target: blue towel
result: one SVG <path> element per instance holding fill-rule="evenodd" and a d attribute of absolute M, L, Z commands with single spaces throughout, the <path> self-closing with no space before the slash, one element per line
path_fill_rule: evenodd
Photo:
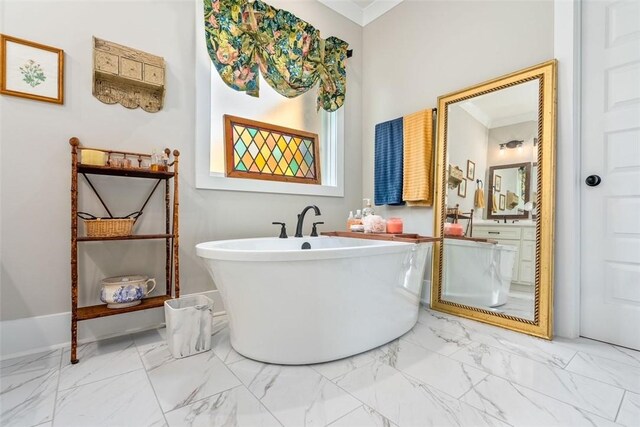
<path fill-rule="evenodd" d="M 375 176 L 375 187 L 374 195 L 375 205 L 405 205 L 402 199 L 403 193 L 403 117 L 375 125 L 375 157 L 374 162 Z"/>

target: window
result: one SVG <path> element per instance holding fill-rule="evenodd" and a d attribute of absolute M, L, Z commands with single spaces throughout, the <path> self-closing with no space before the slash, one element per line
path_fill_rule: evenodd
<path fill-rule="evenodd" d="M 260 98 L 255 98 L 228 88 L 213 68 L 205 47 L 202 22 L 196 24 L 196 184 L 196 188 L 243 191 L 314 195 L 342 197 L 344 193 L 344 151 L 343 146 L 344 124 L 344 107 L 333 113 L 328 113 L 323 110 L 316 111 L 316 101 L 317 91 L 313 89 L 296 98 L 288 99 L 278 94 L 261 78 L 260 83 Z M 284 127 L 318 134 L 319 141 L 320 171 L 321 185 L 312 185 L 296 182 L 283 182 L 229 177 L 225 175 L 224 114 L 236 116 Z"/>
<path fill-rule="evenodd" d="M 318 167 L 319 140 L 317 134 L 282 127 L 233 116 L 224 115 L 225 129 L 225 172 L 228 177 L 233 177 L 313 184 L 320 184 L 320 171 Z"/>

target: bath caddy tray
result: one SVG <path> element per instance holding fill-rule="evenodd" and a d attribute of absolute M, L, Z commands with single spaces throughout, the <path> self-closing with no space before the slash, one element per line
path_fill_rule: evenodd
<path fill-rule="evenodd" d="M 335 231 L 331 231 L 327 232 L 322 232 L 321 235 L 328 236 L 354 238 L 362 239 L 379 240 L 415 243 L 424 243 L 441 241 L 441 238 L 427 236 L 423 236 L 416 234 L 407 233 L 401 234 L 379 233 L 363 233 L 357 232 Z"/>
<path fill-rule="evenodd" d="M 491 239 L 483 238 L 478 238 L 459 236 L 445 236 L 445 239 L 450 239 L 463 240 L 476 242 L 497 244 L 498 242 L 499 241 Z"/>

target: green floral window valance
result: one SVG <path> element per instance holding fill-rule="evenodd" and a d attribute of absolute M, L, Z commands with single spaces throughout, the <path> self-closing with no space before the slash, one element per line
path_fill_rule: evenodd
<path fill-rule="evenodd" d="M 348 43 L 334 37 L 322 39 L 318 30 L 289 12 L 271 7 L 259 0 L 251 2 L 244 0 L 204 0 L 205 33 L 208 52 L 215 67 L 222 79 L 229 87 L 257 97 L 259 93 L 258 72 L 281 95 L 292 98 L 304 93 L 320 82 L 316 107 L 332 112 L 340 108 L 344 102 L 346 86 L 346 72 L 345 65 Z"/>

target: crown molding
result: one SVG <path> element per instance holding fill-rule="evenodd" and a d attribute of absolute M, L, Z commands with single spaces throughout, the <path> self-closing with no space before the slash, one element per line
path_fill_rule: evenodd
<path fill-rule="evenodd" d="M 321 3 L 344 16 L 363 27 L 370 23 L 402 2 L 404 0 L 375 0 L 367 6 L 363 8 L 351 0 L 317 0 Z"/>
<path fill-rule="evenodd" d="M 375 0 L 370 5 L 363 9 L 363 22 L 362 26 L 365 26 L 390 10 L 402 2 L 404 0 Z"/>

